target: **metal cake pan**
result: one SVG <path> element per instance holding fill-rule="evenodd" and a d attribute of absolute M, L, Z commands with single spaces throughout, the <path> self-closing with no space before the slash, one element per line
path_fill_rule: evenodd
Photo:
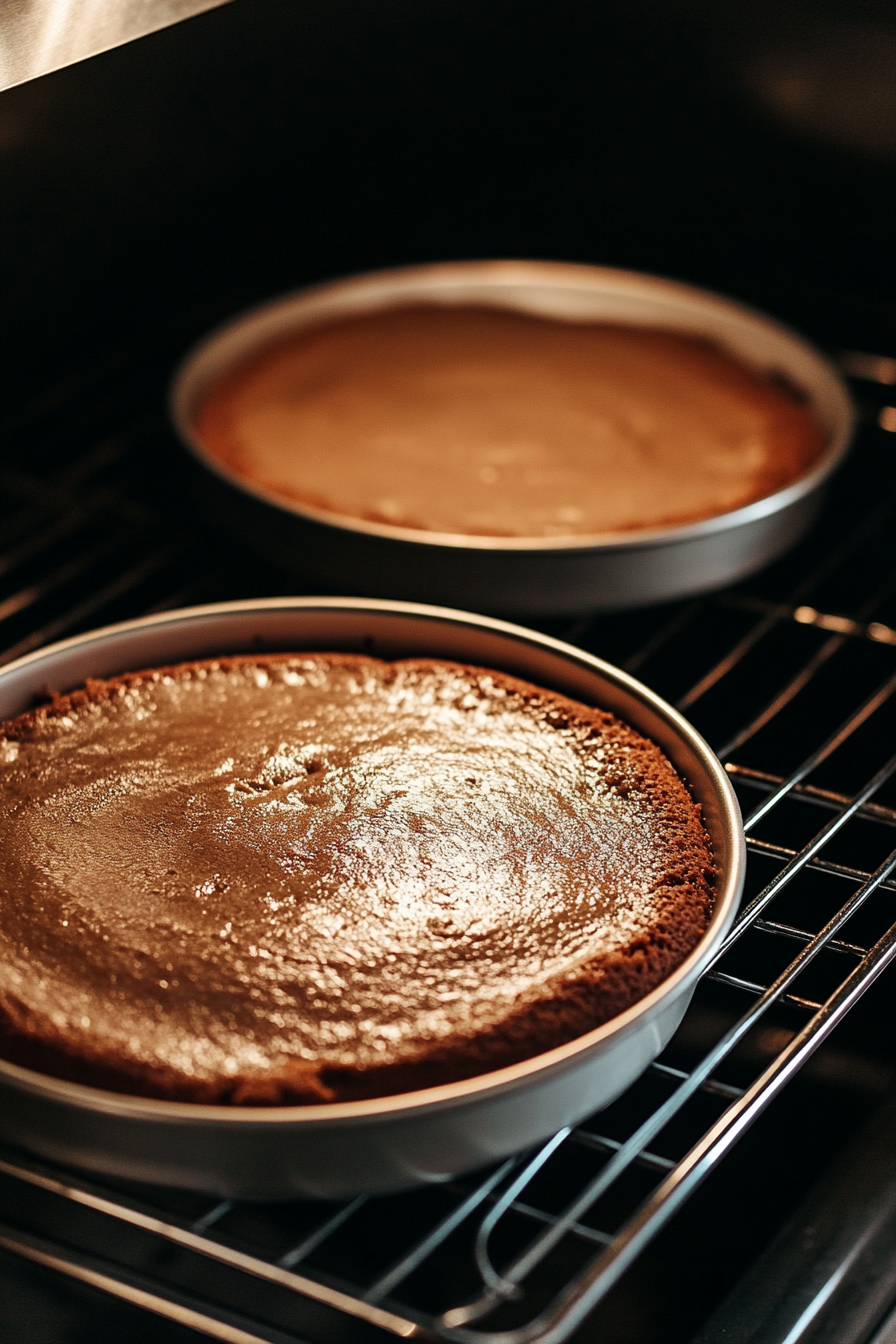
<path fill-rule="evenodd" d="M 241 316 L 209 335 L 188 355 L 173 379 L 169 406 L 175 428 L 198 465 L 197 478 L 209 507 L 222 525 L 286 567 L 329 588 L 461 606 L 503 614 L 572 615 L 639 606 L 706 591 L 738 580 L 778 557 L 800 538 L 817 514 L 825 484 L 848 450 L 855 417 L 848 392 L 836 370 L 803 338 L 766 315 L 706 291 L 656 277 L 614 269 L 543 262 L 489 261 L 450 263 L 372 273 L 280 297 Z M 570 538 L 516 538 L 443 534 L 387 525 L 330 513 L 283 497 L 251 483 L 208 453 L 195 430 L 196 411 L 217 381 L 259 351 L 296 332 L 343 318 L 411 302 L 438 305 L 475 304 L 515 309 L 572 321 L 600 321 L 653 327 L 708 337 L 750 366 L 782 379 L 803 393 L 825 436 L 826 449 L 811 470 L 786 488 L 739 509 L 689 525 Z"/>
<path fill-rule="evenodd" d="M 343 1197 L 437 1182 L 523 1149 L 612 1102 L 664 1048 L 685 1012 L 698 977 L 719 947 L 733 920 L 743 884 L 745 849 L 738 805 L 726 774 L 706 743 L 675 710 L 624 672 L 554 639 L 485 617 L 404 603 L 349 599 L 297 598 L 220 604 L 157 615 L 84 634 L 21 659 L 0 671 L 0 720 L 21 712 L 50 689 L 63 692 L 95 677 L 221 654 L 252 651 L 353 650 L 385 657 L 435 656 L 496 668 L 612 711 L 658 743 L 674 763 L 702 807 L 719 871 L 715 909 L 709 929 L 695 950 L 667 980 L 626 1012 L 578 1039 L 521 1063 L 464 1081 L 403 1095 L 331 1105 L 256 1108 L 190 1104 L 125 1096 L 56 1079 L 0 1060 L 0 1137 L 51 1160 L 123 1178 L 214 1192 L 225 1197 Z"/>

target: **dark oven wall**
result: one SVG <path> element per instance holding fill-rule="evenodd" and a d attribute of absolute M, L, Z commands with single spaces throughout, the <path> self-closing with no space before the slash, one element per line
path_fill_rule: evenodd
<path fill-rule="evenodd" d="M 218 316 L 269 293 L 331 275 L 420 259 L 506 255 L 575 259 L 643 268 L 707 283 L 764 304 L 829 339 L 881 345 L 890 330 L 896 261 L 892 245 L 896 200 L 896 112 L 888 104 L 896 22 L 889 7 L 752 4 L 728 21 L 694 0 L 606 4 L 587 0 L 302 0 L 240 0 L 221 9 L 0 95 L 0 141 L 6 394 L 15 399 L 56 382 L 97 357 L 158 337 L 173 348 Z M 859 92 L 871 105 L 857 115 Z"/>

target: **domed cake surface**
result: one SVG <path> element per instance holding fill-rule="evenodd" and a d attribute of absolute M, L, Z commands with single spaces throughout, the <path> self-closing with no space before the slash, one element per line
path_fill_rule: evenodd
<path fill-rule="evenodd" d="M 568 1042 L 628 1007 L 661 982 L 701 940 L 713 907 L 711 844 L 687 788 L 658 748 L 613 716 L 495 671 L 434 660 L 386 662 L 356 655 L 305 653 L 223 658 L 97 680 L 0 726 L 0 1056 L 54 1075 L 127 1093 L 190 1101 L 252 1105 L 309 1104 L 395 1094 L 484 1073 Z"/>

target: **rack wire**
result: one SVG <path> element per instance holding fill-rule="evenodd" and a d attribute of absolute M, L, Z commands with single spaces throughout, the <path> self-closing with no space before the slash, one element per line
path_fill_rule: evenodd
<path fill-rule="evenodd" d="M 410 1194 L 328 1203 L 247 1204 L 146 1187 L 112 1185 L 36 1162 L 22 1152 L 0 1150 L 1 1247 L 231 1344 L 280 1344 L 332 1334 L 333 1323 L 353 1317 L 356 1338 L 433 1336 L 463 1344 L 560 1344 L 607 1293 L 896 956 L 896 757 L 886 747 L 896 742 L 896 410 L 892 405 L 896 360 L 849 350 L 840 365 L 856 382 L 865 416 L 857 447 L 822 521 L 793 555 L 737 589 L 651 611 L 555 624 L 550 631 L 619 663 L 679 705 L 716 748 L 742 800 L 750 862 L 746 903 L 670 1046 L 637 1083 L 606 1111 L 497 1167 Z M 90 625 L 217 598 L 284 592 L 295 584 L 200 531 L 182 495 L 176 457 L 151 411 L 145 375 L 117 370 L 24 415 L 0 473 L 0 663 Z"/>

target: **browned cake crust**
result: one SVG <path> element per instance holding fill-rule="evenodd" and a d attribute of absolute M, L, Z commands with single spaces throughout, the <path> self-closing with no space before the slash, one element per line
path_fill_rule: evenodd
<path fill-rule="evenodd" d="M 422 304 L 356 315 L 283 338 L 244 362 L 211 388 L 196 417 L 196 433 L 209 455 L 250 486 L 327 514 L 433 533 L 527 538 L 584 537 L 685 524 L 737 509 L 796 481 L 822 453 L 826 440 L 800 392 L 744 364 L 710 340 L 683 333 L 599 322 L 567 321 L 502 308 Z"/>
<path fill-rule="evenodd" d="M 494 671 L 425 659 L 391 663 L 339 653 L 214 659 L 97 681 L 8 722 L 0 730 L 0 1055 L 47 1073 L 131 1094 L 204 1102 L 261 1105 L 326 1102 L 405 1092 L 487 1072 L 572 1040 L 638 1001 L 682 962 L 707 928 L 712 906 L 713 860 L 698 808 L 660 749 L 612 716 Z"/>

